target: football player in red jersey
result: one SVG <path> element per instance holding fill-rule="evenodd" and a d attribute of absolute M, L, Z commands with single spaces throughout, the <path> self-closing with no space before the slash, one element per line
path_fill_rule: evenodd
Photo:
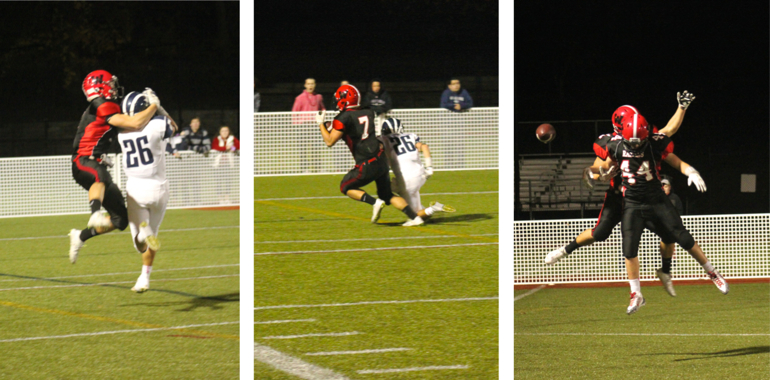
<path fill-rule="evenodd" d="M 393 194 L 391 188 L 388 162 L 381 142 L 377 138 L 375 132 L 375 113 L 369 109 L 361 109 L 360 102 L 361 96 L 357 88 L 351 85 L 342 85 L 336 92 L 337 108 L 341 111 L 332 122 L 329 131 L 324 124 L 324 112 L 319 112 L 316 119 L 321 131 L 323 139 L 327 147 L 332 147 L 337 141 L 344 139 L 355 160 L 355 166 L 344 177 L 340 185 L 341 192 L 354 200 L 364 202 L 373 206 L 372 223 L 376 223 L 385 205 L 391 204 L 406 214 L 410 220 L 402 226 L 414 226 L 423 224 L 422 216 L 426 216 L 425 211 L 421 209 L 417 214 L 404 199 Z M 377 187 L 378 199 L 376 199 L 360 188 L 374 181 Z"/>
<path fill-rule="evenodd" d="M 605 182 L 610 181 L 610 186 L 605 195 L 604 202 L 597 222 L 594 228 L 586 229 L 568 244 L 549 253 L 545 259 L 546 264 L 552 265 L 578 248 L 606 240 L 611 234 L 614 227 L 620 223 L 622 212 L 622 197 L 620 193 L 621 180 L 617 166 L 597 175 L 591 172 L 588 168 L 584 174 L 584 180 L 592 189 L 595 179 Z M 634 106 L 625 105 L 618 108 L 612 115 L 613 133 L 599 136 L 596 140 L 593 147 L 596 157 L 594 166 L 600 166 L 608 156 L 607 144 L 613 137 L 621 134 L 624 121 L 638 112 Z M 678 107 L 675 113 L 664 128 L 659 131 L 670 137 L 677 132 L 683 120 L 686 111 L 690 104 L 696 97 L 692 94 L 686 91 L 677 94 Z M 670 275 L 672 260 L 676 244 L 661 242 L 662 267 L 656 271 L 668 294 L 676 296 Z M 653 127 L 656 133 L 658 128 Z"/>
<path fill-rule="evenodd" d="M 623 208 L 621 229 L 623 240 L 623 254 L 626 264 L 626 269 L 631 289 L 631 301 L 626 313 L 632 314 L 646 303 L 640 291 L 638 250 L 644 228 L 656 231 L 663 241 L 667 243 L 676 242 L 695 259 L 722 293 L 727 294 L 729 290 L 728 284 L 721 275 L 708 260 L 700 247 L 683 224 L 679 214 L 663 192 L 660 180 L 660 162 L 664 161 L 688 177 L 688 184 L 694 184 L 699 191 L 706 192 L 706 185 L 697 170 L 673 154 L 674 143 L 665 134 L 649 134 L 649 124 L 641 114 L 634 114 L 632 118 L 624 119 L 622 135 L 613 137 L 607 145 L 608 158 L 598 167 L 594 167 L 596 172 L 600 168 L 607 170 L 612 166 L 620 167 L 622 180 L 621 192 L 623 196 Z"/>
<path fill-rule="evenodd" d="M 159 101 L 151 90 L 147 89 L 149 99 L 152 104 L 145 110 L 132 116 L 121 113 L 120 107 L 116 101 L 122 96 L 122 88 L 118 83 L 118 78 L 105 70 L 97 70 L 88 74 L 82 85 L 83 92 L 90 104 L 81 118 L 73 144 L 72 167 L 73 179 L 89 192 L 89 201 L 92 213 L 86 228 L 82 231 L 74 229 L 70 231 L 70 261 L 75 264 L 80 249 L 85 241 L 96 235 L 106 233 L 116 228 L 123 230 L 128 226 L 127 211 L 121 190 L 112 181 L 108 168 L 112 165 L 106 154 L 107 148 L 120 130 L 131 131 L 141 130 L 149 121 L 158 109 Z M 100 212 L 102 205 L 109 213 L 109 217 Z"/>

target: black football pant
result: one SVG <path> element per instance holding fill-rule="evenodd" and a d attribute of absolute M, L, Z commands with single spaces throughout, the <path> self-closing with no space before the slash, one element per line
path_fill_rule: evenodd
<path fill-rule="evenodd" d="M 104 183 L 105 187 L 105 191 L 102 206 L 109 212 L 113 225 L 121 231 L 128 227 L 128 218 L 126 205 L 121 191 L 116 184 L 114 184 L 106 166 L 86 156 L 79 156 L 73 159 L 72 171 L 74 180 L 85 189 L 89 190 L 94 183 L 99 182 Z"/>
<path fill-rule="evenodd" d="M 662 191 L 659 196 L 650 201 L 641 203 L 625 200 L 621 228 L 623 243 L 622 248 L 624 257 L 631 259 L 637 256 L 643 230 L 647 228 L 657 234 L 665 244 L 676 243 L 686 250 L 691 250 L 696 241 L 683 225 L 681 217 Z"/>
<path fill-rule="evenodd" d="M 348 190 L 354 189 L 358 189 L 372 182 L 376 183 L 378 198 L 385 201 L 388 206 L 393 195 L 391 187 L 388 162 L 382 149 L 382 147 L 376 156 L 357 165 L 347 173 L 341 182 L 340 187 L 341 192 L 346 195 Z"/>

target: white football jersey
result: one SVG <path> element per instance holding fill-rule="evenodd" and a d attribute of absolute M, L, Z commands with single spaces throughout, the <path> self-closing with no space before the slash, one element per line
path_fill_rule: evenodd
<path fill-rule="evenodd" d="M 169 118 L 162 116 L 154 116 L 146 126 L 140 131 L 124 133 L 119 133 L 118 137 L 123 155 L 122 164 L 124 172 L 129 179 L 133 178 L 150 179 L 162 182 L 166 180 L 165 169 L 165 161 L 166 139 L 173 135 L 173 130 Z"/>
<path fill-rule="evenodd" d="M 412 133 L 405 133 L 403 134 L 393 134 L 381 136 L 385 150 L 394 173 L 406 180 L 424 175 L 424 170 L 416 144 L 420 142 L 419 137 Z"/>

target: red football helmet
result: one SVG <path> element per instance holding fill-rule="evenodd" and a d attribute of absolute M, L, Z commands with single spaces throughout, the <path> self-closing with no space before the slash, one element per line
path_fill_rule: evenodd
<path fill-rule="evenodd" d="M 614 130 L 616 134 L 620 135 L 622 134 L 623 126 L 626 124 L 625 121 L 626 118 L 638 113 L 635 107 L 628 105 L 623 105 L 614 112 L 612 116 L 612 122 Z"/>
<path fill-rule="evenodd" d="M 107 99 L 116 99 L 121 97 L 122 87 L 119 86 L 117 77 L 104 70 L 97 70 L 88 74 L 84 80 L 82 87 L 83 92 L 89 101 L 101 96 Z"/>
<path fill-rule="evenodd" d="M 340 111 L 344 111 L 348 109 L 360 107 L 360 100 L 361 98 L 359 90 L 353 85 L 342 85 L 335 93 L 335 98 L 337 102 L 337 107 Z"/>
<path fill-rule="evenodd" d="M 622 126 L 622 135 L 626 143 L 628 143 L 632 149 L 637 150 L 646 142 L 649 135 L 649 126 L 647 120 L 640 114 L 636 113 L 631 116 L 626 118 Z"/>

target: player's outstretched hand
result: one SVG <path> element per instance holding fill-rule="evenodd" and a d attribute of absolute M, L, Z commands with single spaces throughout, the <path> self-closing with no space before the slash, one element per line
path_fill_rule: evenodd
<path fill-rule="evenodd" d="M 325 110 L 322 110 L 321 112 L 320 110 L 316 116 L 316 124 L 319 125 L 320 125 L 324 123 L 325 115 Z"/>
<path fill-rule="evenodd" d="M 685 173 L 688 177 L 688 187 L 694 183 L 698 191 L 703 192 L 707 190 L 705 183 L 697 170 L 692 167 L 688 167 L 685 171 Z"/>
<path fill-rule="evenodd" d="M 606 170 L 602 167 L 599 168 L 600 174 L 599 180 L 605 182 L 610 180 L 614 177 L 619 173 L 619 169 L 616 165 L 612 165 L 609 169 L 605 171 Z"/>
<path fill-rule="evenodd" d="M 429 166 L 425 168 L 425 177 L 426 179 L 430 178 L 433 174 L 434 172 L 432 166 Z"/>
<path fill-rule="evenodd" d="M 582 183 L 584 184 L 586 188 L 593 190 L 594 188 L 594 180 L 593 176 L 594 174 L 591 169 L 590 167 L 586 167 L 583 172 Z"/>
<path fill-rule="evenodd" d="M 154 91 L 150 88 L 145 88 L 145 89 L 142 93 L 146 96 L 150 104 L 153 104 L 159 107 L 160 106 L 160 102 Z"/>
<path fill-rule="evenodd" d="M 685 110 L 689 107 L 690 103 L 695 99 L 695 96 L 691 93 L 689 93 L 685 90 L 681 95 L 678 91 L 677 96 L 677 100 L 679 104 L 680 107 Z"/>

